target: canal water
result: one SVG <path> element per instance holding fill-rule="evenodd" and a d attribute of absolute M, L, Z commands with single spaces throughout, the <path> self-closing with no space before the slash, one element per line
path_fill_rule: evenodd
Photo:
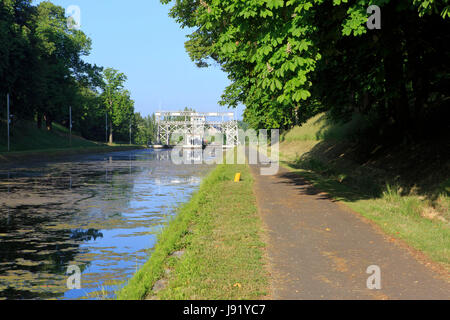
<path fill-rule="evenodd" d="M 137 150 L 107 154 L 79 156 L 51 162 L 37 162 L 20 165 L 0 165 L 0 299 L 97 299 L 114 298 L 114 294 L 137 270 L 150 256 L 161 228 L 174 216 L 176 207 L 187 201 L 199 185 L 201 180 L 213 167 L 204 164 L 178 165 L 172 163 L 169 150 Z M 68 266 L 77 266 L 81 272 L 81 289 L 68 289 L 67 281 L 73 270 Z"/>

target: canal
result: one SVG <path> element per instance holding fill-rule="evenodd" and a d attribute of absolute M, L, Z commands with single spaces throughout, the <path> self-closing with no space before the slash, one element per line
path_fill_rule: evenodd
<path fill-rule="evenodd" d="M 174 216 L 176 207 L 189 200 L 190 196 L 198 187 L 202 178 L 211 170 L 212 166 L 196 164 L 188 165 L 177 165 L 171 162 L 169 150 L 137 150 L 133 151 L 71 157 L 51 162 L 36 162 L 19 165 L 0 165 L 0 299 L 103 299 L 114 298 L 114 294 L 137 270 L 150 256 L 160 230 Z M 76 266 L 81 272 L 81 289 L 69 289 L 67 283 L 69 266 Z"/>

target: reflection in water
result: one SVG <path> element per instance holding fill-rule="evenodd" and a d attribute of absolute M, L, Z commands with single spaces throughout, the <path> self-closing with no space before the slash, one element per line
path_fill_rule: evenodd
<path fill-rule="evenodd" d="M 112 298 L 114 293 L 148 258 L 150 249 L 154 246 L 157 232 L 173 213 L 176 206 L 186 201 L 199 184 L 201 179 L 212 167 L 204 165 L 174 165 L 170 159 L 170 151 L 137 151 L 75 157 L 60 162 L 36 163 L 20 166 L 0 167 L 0 298 L 25 299 L 68 298 Z M 67 290 L 67 269 L 69 265 L 78 265 L 82 272 L 81 289 Z"/>

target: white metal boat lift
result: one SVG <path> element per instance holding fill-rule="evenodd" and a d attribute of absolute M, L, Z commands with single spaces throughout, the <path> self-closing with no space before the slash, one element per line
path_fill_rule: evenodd
<path fill-rule="evenodd" d="M 159 146 L 171 147 L 179 141 L 171 141 L 172 135 L 176 134 L 184 138 L 184 143 L 183 147 L 190 148 L 200 148 L 204 145 L 206 137 L 208 133 L 214 132 L 223 136 L 225 141 L 215 141 L 216 144 L 223 145 L 224 148 L 237 146 L 239 142 L 238 137 L 238 125 L 233 112 L 204 112 L 182 111 L 160 111 L 155 113 L 157 125 L 157 137 Z"/>

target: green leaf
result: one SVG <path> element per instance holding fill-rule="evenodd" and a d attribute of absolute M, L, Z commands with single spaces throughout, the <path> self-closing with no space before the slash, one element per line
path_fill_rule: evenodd
<path fill-rule="evenodd" d="M 280 81 L 277 79 L 275 79 L 276 88 L 280 90 L 282 89 L 282 85 L 281 81 Z"/>
<path fill-rule="evenodd" d="M 272 17 L 273 16 L 273 12 L 267 9 L 266 9 L 260 13 L 260 16 L 264 18 L 266 18 L 268 16 Z"/>
<path fill-rule="evenodd" d="M 267 7 L 270 9 L 281 7 L 283 7 L 284 1 L 282 0 L 265 0 L 267 4 Z"/>
<path fill-rule="evenodd" d="M 277 102 L 279 103 L 283 103 L 285 101 L 286 97 L 286 96 L 282 94 L 283 95 L 278 96 L 277 98 Z"/>
<path fill-rule="evenodd" d="M 310 92 L 306 90 L 300 90 L 300 96 L 302 100 L 306 100 L 307 98 L 311 96 Z"/>

